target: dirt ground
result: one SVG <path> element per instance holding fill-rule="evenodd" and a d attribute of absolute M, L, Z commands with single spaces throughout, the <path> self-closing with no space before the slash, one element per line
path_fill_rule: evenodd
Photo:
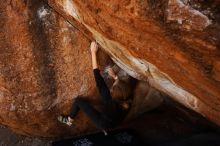
<path fill-rule="evenodd" d="M 36 138 L 27 137 L 16 134 L 12 131 L 9 129 L 2 126 L 0 126 L 0 146 L 51 146 L 51 141 L 49 140 L 44 139 Z"/>

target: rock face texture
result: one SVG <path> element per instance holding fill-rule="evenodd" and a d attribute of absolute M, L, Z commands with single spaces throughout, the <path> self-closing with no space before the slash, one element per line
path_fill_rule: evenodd
<path fill-rule="evenodd" d="M 56 119 L 58 114 L 67 114 L 75 97 L 79 95 L 89 96 L 88 98 L 95 106 L 99 106 L 98 94 L 94 83 L 88 47 L 92 39 L 97 40 L 106 53 L 100 52 L 99 56 L 102 71 L 111 60 L 105 53 L 109 54 L 113 61 L 130 75 L 140 80 L 134 90 L 133 106 L 129 114 L 128 119 L 133 117 L 160 104 L 162 100 L 159 93 L 149 86 L 146 82 L 155 88 L 169 95 L 175 100 L 220 125 L 220 9 L 220 4 L 218 0 L 207 1 L 199 0 L 195 1 L 187 0 L 163 0 L 159 1 L 151 0 L 104 0 L 100 1 L 92 0 L 50 0 L 46 1 L 34 0 L 8 0 L 0 2 L 0 117 L 0 123 L 9 127 L 22 134 L 48 137 L 73 134 L 74 135 L 90 132 L 96 130 L 90 120 L 81 112 L 77 117 L 76 126 L 72 128 L 59 124 Z"/>
<path fill-rule="evenodd" d="M 93 77 L 91 73 L 90 56 L 88 49 L 89 45 L 89 41 L 82 34 L 46 5 L 46 3 L 36 0 L 26 2 L 24 1 L 17 0 L 13 1 L 1 1 L 0 8 L 1 13 L 0 44 L 1 53 L 0 56 L 0 107 L 0 122 L 23 134 L 43 136 L 51 136 L 71 132 L 67 127 L 62 130 L 56 119 L 57 113 L 67 112 L 71 104 L 74 97 L 80 94 L 85 95 L 91 95 L 95 88 Z"/>
<path fill-rule="evenodd" d="M 93 0 L 48 0 L 50 6 L 60 14 L 73 25 L 79 28 L 87 37 L 96 39 L 97 41 L 105 50 L 117 64 L 132 76 L 139 79 L 148 81 L 154 87 L 168 94 L 175 100 L 220 125 L 220 74 L 219 70 L 220 54 L 220 4 L 218 0 L 206 1 L 200 0 L 196 1 L 186 0 L 163 0 L 159 1 L 149 0 L 114 0 L 110 1 L 106 0 L 99 1 Z"/>
<path fill-rule="evenodd" d="M 60 114 L 67 114 L 75 97 L 79 95 L 88 96 L 90 101 L 95 105 L 99 104 L 97 92 L 92 72 L 91 62 L 91 58 L 89 50 L 90 40 L 84 34 L 74 27 L 62 17 L 52 9 L 51 9 L 45 1 L 33 0 L 28 1 L 14 0 L 0 1 L 0 92 L 0 123 L 11 128 L 15 131 L 25 135 L 42 136 L 47 137 L 73 134 L 74 135 L 90 132 L 96 130 L 92 123 L 84 114 L 80 113 L 76 121 L 75 126 L 71 128 L 63 125 L 57 122 L 57 116 Z M 143 112 L 144 103 L 142 106 L 135 104 L 139 99 L 148 103 L 150 95 L 154 95 L 157 92 L 144 83 L 145 89 L 144 95 L 146 98 L 136 97 L 130 117 L 133 117 L 138 111 L 139 106 Z M 108 64 L 109 58 L 105 53 L 100 52 L 99 57 L 102 69 Z M 160 97 L 156 102 L 153 98 L 154 103 L 147 107 L 146 109 L 156 107 L 161 101 Z M 68 5 L 68 9 L 72 9 L 71 5 Z M 151 92 L 153 90 L 156 92 Z"/>

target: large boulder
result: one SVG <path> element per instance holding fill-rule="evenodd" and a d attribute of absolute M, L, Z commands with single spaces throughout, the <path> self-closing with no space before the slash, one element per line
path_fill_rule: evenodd
<path fill-rule="evenodd" d="M 220 125 L 220 73 L 219 69 L 220 55 L 220 4 L 218 0 L 209 1 L 197 0 L 199 1 L 181 0 L 114 0 L 110 1 L 106 0 L 99 1 L 89 0 L 48 0 L 50 6 L 64 17 L 73 25 L 77 27 L 89 38 L 95 38 L 98 42 L 119 66 L 132 76 L 139 79 L 147 81 L 154 87 L 168 94 L 175 100 L 189 108 L 201 114 L 207 118 Z"/>
<path fill-rule="evenodd" d="M 74 27 L 56 12 L 48 6 L 46 2 L 37 0 L 24 1 L 18 0 L 8 0 L 0 2 L 0 82 L 0 123 L 22 134 L 36 136 L 42 136 L 47 137 L 65 135 L 76 135 L 97 130 L 89 119 L 83 113 L 79 113 L 73 128 L 58 123 L 57 118 L 58 114 L 68 114 L 70 108 L 76 96 L 80 95 L 87 96 L 89 100 L 97 106 L 99 103 L 98 96 L 92 71 L 90 51 L 89 50 L 90 41 L 88 37 L 78 30 L 78 28 Z M 138 105 L 134 102 L 133 107 L 137 106 L 129 115 L 129 119 L 138 113 L 138 106 L 142 112 L 155 107 L 162 101 L 160 97 L 156 102 L 154 97 L 154 104 L 150 105 L 146 108 L 145 104 Z M 109 57 L 103 52 L 98 52 L 101 68 L 102 69 L 110 62 Z M 145 89 L 143 96 L 147 96 L 146 101 L 148 103 L 150 95 L 154 95 L 157 92 L 144 83 Z M 144 98 L 137 97 L 135 101 L 137 100 L 145 101 Z"/>
<path fill-rule="evenodd" d="M 93 96 L 95 91 L 95 87 L 90 60 L 90 54 L 88 49 L 90 44 L 89 40 L 80 33 L 77 29 L 72 26 L 55 12 L 44 2 L 36 0 L 26 1 L 15 0 L 11 1 L 0 1 L 0 27 L 0 52 L 1 50 L 0 59 L 0 123 L 9 127 L 16 131 L 26 135 L 49 136 L 62 135 L 66 133 L 71 133 L 71 128 L 63 127 L 57 121 L 57 115 L 63 113 L 67 113 L 71 105 L 74 98 L 78 95 Z M 80 130 L 82 131 L 86 129 L 87 125 L 89 126 L 88 120 L 82 120 Z"/>

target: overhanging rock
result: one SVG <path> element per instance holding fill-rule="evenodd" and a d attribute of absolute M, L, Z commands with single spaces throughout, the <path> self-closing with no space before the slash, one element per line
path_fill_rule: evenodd
<path fill-rule="evenodd" d="M 84 1 L 72 0 L 49 0 L 49 5 L 73 25 L 74 25 L 87 35 L 88 37 L 96 39 L 99 43 L 118 65 L 134 77 L 139 79 L 148 81 L 154 87 L 168 94 L 175 100 L 201 114 L 207 118 L 220 125 L 220 73 L 218 67 L 220 60 L 220 52 L 219 48 L 220 36 L 219 2 L 215 1 L 208 3 L 189 2 L 178 0 L 166 0 L 156 2 L 152 0 L 146 0 L 142 1 L 134 0 L 124 0 L 120 1 L 116 0 L 111 1 L 105 0 L 100 1 L 88 0 Z"/>

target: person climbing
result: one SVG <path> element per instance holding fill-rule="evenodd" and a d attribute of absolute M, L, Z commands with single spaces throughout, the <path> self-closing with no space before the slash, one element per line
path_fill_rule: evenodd
<path fill-rule="evenodd" d="M 71 107 L 70 114 L 67 116 L 59 116 L 58 119 L 60 122 L 66 124 L 70 126 L 74 123 L 74 119 L 80 109 L 87 115 L 96 126 L 102 130 L 106 136 L 106 130 L 116 127 L 124 118 L 127 114 L 130 107 L 129 103 L 125 100 L 129 97 L 130 91 L 127 87 L 127 89 L 122 87 L 123 83 L 120 81 L 118 77 L 114 72 L 112 68 L 108 68 L 108 74 L 114 79 L 114 83 L 111 88 L 111 90 L 109 90 L 103 78 L 100 74 L 100 71 L 98 66 L 97 59 L 98 46 L 96 42 L 92 42 L 90 46 L 91 53 L 92 59 L 92 63 L 93 71 L 96 83 L 96 87 L 97 87 L 101 96 L 102 101 L 103 105 L 102 111 L 99 111 L 92 106 L 91 103 L 86 100 L 86 97 L 79 96 L 75 98 L 75 102 L 73 102 L 72 109 Z"/>

